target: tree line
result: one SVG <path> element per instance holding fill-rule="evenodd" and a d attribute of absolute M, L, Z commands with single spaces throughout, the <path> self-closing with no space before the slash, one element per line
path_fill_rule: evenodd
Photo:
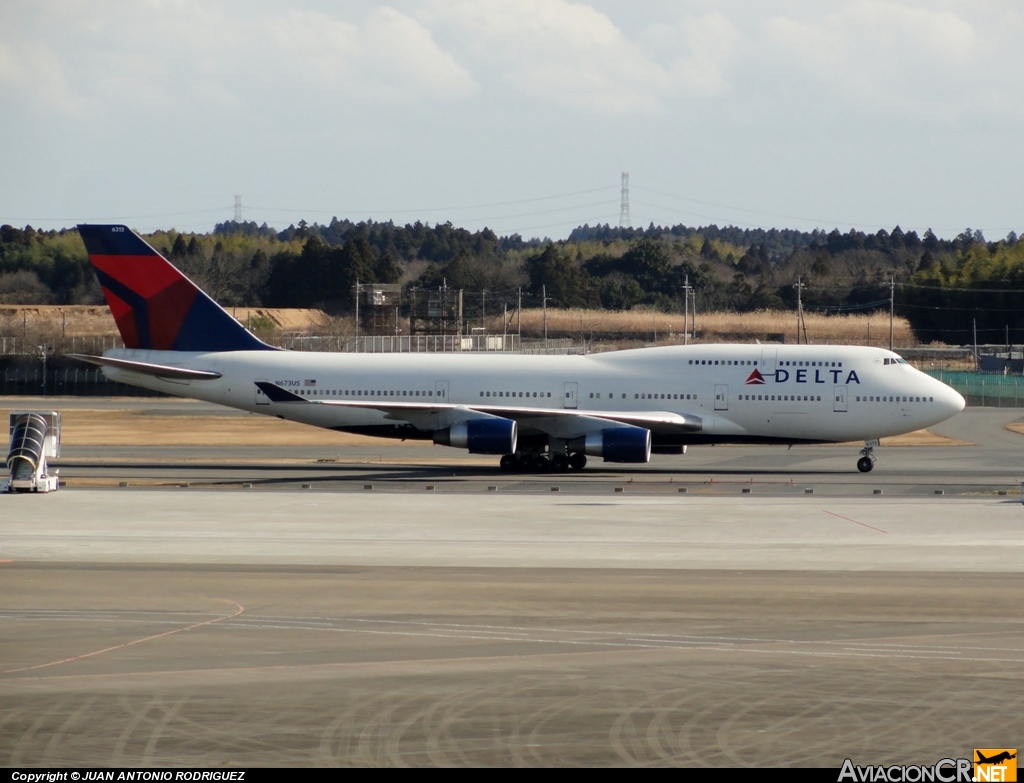
<path fill-rule="evenodd" d="M 398 283 L 410 288 L 447 287 L 467 291 L 467 316 L 521 300 L 528 306 L 570 307 L 623 310 L 644 306 L 670 312 L 684 309 L 684 291 L 691 286 L 699 310 L 745 311 L 795 308 L 799 280 L 803 307 L 828 312 L 887 309 L 892 285 L 896 312 L 907 317 L 921 342 L 969 343 L 976 331 L 980 342 L 1024 341 L 1024 246 L 1013 233 L 1000 241 L 987 241 L 980 231 L 967 229 L 952 240 L 900 229 L 872 233 L 702 226 L 578 227 L 563 242 L 498 235 L 489 229 L 472 232 L 452 225 L 339 220 L 324 224 L 300 222 L 281 231 L 251 222 L 224 222 L 209 233 L 155 232 L 145 238 L 224 306 L 315 307 L 337 316 L 354 308 L 354 283 Z M 0 226 L 0 304 L 99 304 L 103 298 L 75 228 L 49 231 Z"/>

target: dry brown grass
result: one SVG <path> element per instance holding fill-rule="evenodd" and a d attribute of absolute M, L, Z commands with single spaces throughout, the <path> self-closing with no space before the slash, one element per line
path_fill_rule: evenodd
<path fill-rule="evenodd" d="M 228 444 L 250 446 L 306 446 L 315 447 L 381 445 L 391 443 L 385 440 L 336 432 L 256 414 L 244 416 L 201 416 L 161 415 L 148 411 L 69 409 L 62 412 L 62 444 L 73 446 L 180 446 L 214 447 Z M 7 411 L 1 411 L 2 420 L 7 421 Z"/>
<path fill-rule="evenodd" d="M 683 313 L 668 314 L 647 309 L 612 311 L 569 309 L 562 310 L 548 309 L 548 334 L 549 338 L 602 339 L 637 339 L 646 341 L 669 342 L 681 339 L 684 330 Z M 699 342 L 746 341 L 772 339 L 772 335 L 783 335 L 787 343 L 796 343 L 796 314 L 784 311 L 759 311 L 750 313 L 711 312 L 697 314 L 695 326 Z M 807 338 L 814 344 L 888 345 L 889 319 L 887 314 L 825 316 L 821 314 L 805 314 Z M 532 309 L 523 311 L 522 323 L 524 336 L 542 337 L 544 328 L 543 309 Z M 914 346 L 917 342 L 906 319 L 898 317 L 894 319 L 894 342 L 897 347 Z M 490 324 L 491 329 L 501 331 L 501 322 Z"/>
<path fill-rule="evenodd" d="M 683 314 L 669 314 L 649 309 L 637 308 L 629 311 L 549 309 L 547 322 L 549 338 L 647 343 L 669 343 L 681 341 L 684 329 Z M 61 337 L 120 337 L 107 306 L 0 306 L 0 336 L 59 344 Z M 751 342 L 755 340 L 777 340 L 780 334 L 789 343 L 796 343 L 796 317 L 794 313 L 781 311 L 761 311 L 750 313 L 699 313 L 696 319 L 697 342 Z M 888 345 L 889 320 L 886 314 L 825 316 L 820 314 L 806 314 L 807 339 L 816 344 Z M 320 335 L 337 332 L 348 334 L 352 327 L 347 318 L 342 325 L 319 310 L 274 308 L 227 308 L 244 325 L 250 318 L 273 323 L 273 331 Z M 544 318 L 541 308 L 523 311 L 522 324 L 524 338 L 538 338 L 544 335 Z M 897 347 L 909 347 L 918 344 L 905 318 L 895 318 L 894 323 L 894 342 Z M 503 332 L 502 319 L 488 318 L 487 326 L 492 334 Z M 261 337 L 272 338 L 264 329 L 257 329 Z M 517 322 L 514 318 L 509 330 L 516 330 Z"/>
<path fill-rule="evenodd" d="M 952 438 L 924 429 L 898 436 L 883 438 L 880 442 L 882 447 L 927 446 L 971 446 L 975 443 Z M 857 442 L 849 445 L 863 446 L 863 442 Z"/>
<path fill-rule="evenodd" d="M 119 332 L 108 307 L 104 305 L 82 306 L 29 305 L 25 306 L 0 306 L 0 336 L 19 338 L 23 336 L 46 335 L 52 342 L 53 336 L 80 337 L 119 337 Z M 283 308 L 240 308 L 226 308 L 239 321 L 244 324 L 248 323 L 250 318 L 273 323 L 275 330 L 293 332 L 320 333 L 322 325 L 330 320 L 322 311 L 313 309 Z"/>

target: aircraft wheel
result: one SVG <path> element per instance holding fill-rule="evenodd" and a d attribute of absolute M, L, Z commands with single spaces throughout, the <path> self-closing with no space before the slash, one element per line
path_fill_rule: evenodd
<path fill-rule="evenodd" d="M 587 458 L 585 454 L 581 452 L 573 453 L 569 458 L 569 466 L 575 470 L 581 470 L 587 465 Z"/>
<path fill-rule="evenodd" d="M 509 472 L 518 468 L 519 464 L 518 460 L 514 454 L 508 454 L 501 457 L 499 465 L 502 470 Z"/>
<path fill-rule="evenodd" d="M 857 467 L 860 472 L 864 473 L 868 473 L 873 469 L 874 463 L 870 458 L 865 456 L 860 458 L 857 463 Z"/>
<path fill-rule="evenodd" d="M 567 456 L 563 454 L 557 454 L 552 456 L 551 461 L 551 467 L 554 472 L 563 472 L 569 469 L 569 460 Z"/>

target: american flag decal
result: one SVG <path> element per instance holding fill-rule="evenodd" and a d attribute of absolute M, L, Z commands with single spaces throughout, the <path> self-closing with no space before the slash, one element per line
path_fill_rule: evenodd
<path fill-rule="evenodd" d="M 306 387 L 315 387 L 317 383 L 315 379 L 305 379 L 303 385 Z"/>

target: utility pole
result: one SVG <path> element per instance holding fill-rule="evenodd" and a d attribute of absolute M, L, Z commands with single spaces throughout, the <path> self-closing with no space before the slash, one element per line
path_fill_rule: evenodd
<path fill-rule="evenodd" d="M 802 283 L 802 278 L 798 275 L 798 281 L 796 285 L 798 299 L 797 316 L 797 344 L 799 345 L 801 341 L 800 332 L 803 321 L 802 300 L 802 290 L 805 286 Z M 806 344 L 806 336 L 804 341 Z"/>
<path fill-rule="evenodd" d="M 890 279 L 890 318 L 889 341 L 889 350 L 893 352 L 894 346 L 894 275 L 891 274 Z"/>
<path fill-rule="evenodd" d="M 546 283 L 542 287 L 543 317 L 543 329 L 544 333 L 545 347 L 547 346 L 547 340 L 548 339 L 547 324 L 548 320 L 547 311 Z"/>
<path fill-rule="evenodd" d="M 976 317 L 972 319 L 973 342 L 974 350 L 974 356 L 976 364 L 976 370 L 980 363 L 978 356 L 977 330 L 976 325 Z"/>
<path fill-rule="evenodd" d="M 522 348 L 521 343 L 521 324 L 522 302 L 522 294 L 521 287 L 519 287 L 517 293 L 517 327 L 519 347 L 520 352 Z"/>
<path fill-rule="evenodd" d="M 684 285 L 684 345 L 688 345 L 689 337 L 689 317 L 690 307 L 689 309 L 691 291 L 692 289 L 688 281 L 688 273 L 685 278 Z"/>
<path fill-rule="evenodd" d="M 355 351 L 359 353 L 359 297 L 360 285 L 357 277 L 355 285 Z"/>
<path fill-rule="evenodd" d="M 482 296 L 482 310 L 481 325 L 483 329 L 483 333 L 486 334 L 486 290 L 482 290 L 481 294 Z"/>
<path fill-rule="evenodd" d="M 691 314 L 691 335 L 692 339 L 696 340 L 695 322 L 696 316 L 696 291 L 695 286 L 691 288 L 691 296 L 692 306 L 690 310 Z"/>

